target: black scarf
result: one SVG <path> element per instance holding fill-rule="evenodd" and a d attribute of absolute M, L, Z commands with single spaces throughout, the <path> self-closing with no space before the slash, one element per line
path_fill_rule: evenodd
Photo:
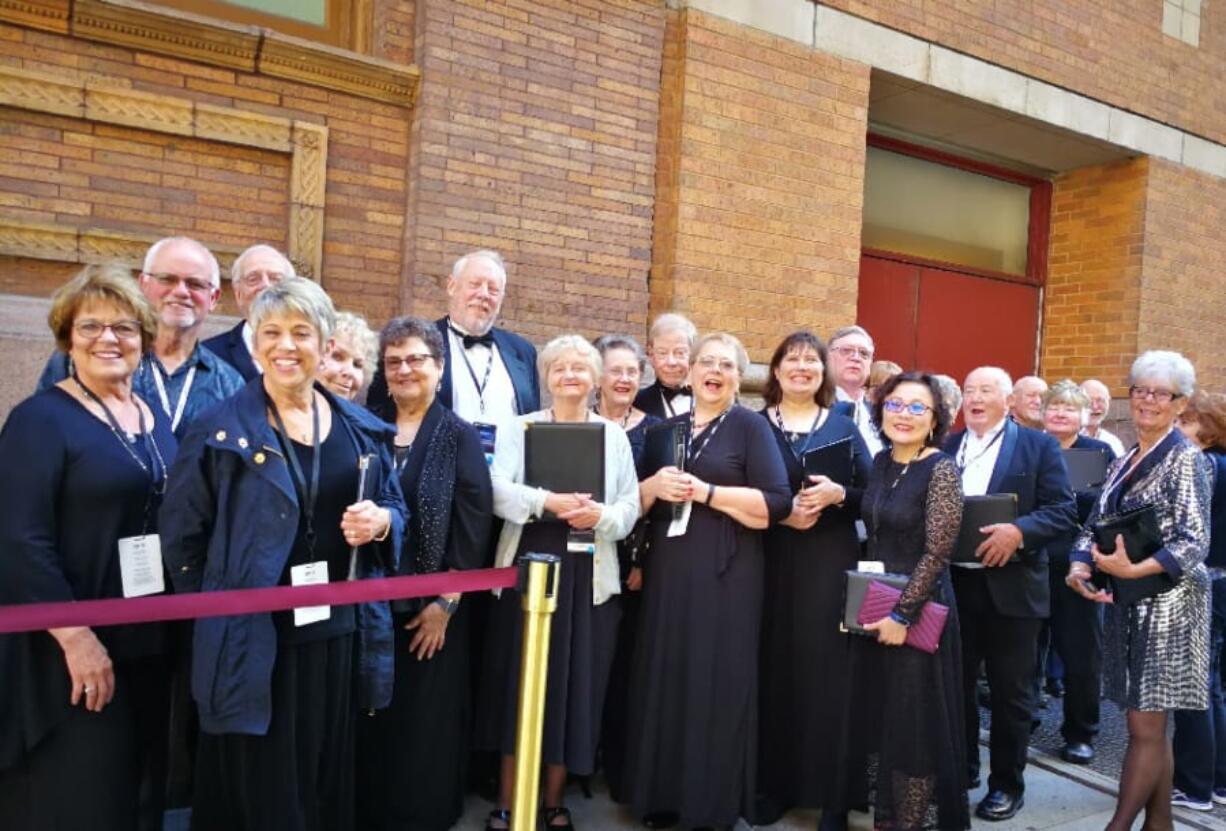
<path fill-rule="evenodd" d="M 417 553 L 412 567 L 414 574 L 426 574 L 438 572 L 443 565 L 450 529 L 451 509 L 456 481 L 456 458 L 459 430 L 457 417 L 443 410 L 435 428 L 429 437 L 416 491 L 416 498 L 411 506 L 417 533 Z"/>

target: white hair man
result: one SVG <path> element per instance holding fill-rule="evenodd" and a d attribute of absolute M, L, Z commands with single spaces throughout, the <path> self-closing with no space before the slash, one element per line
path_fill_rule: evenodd
<path fill-rule="evenodd" d="M 241 376 L 200 342 L 199 336 L 204 323 L 220 297 L 219 265 L 211 252 L 201 242 L 185 237 L 168 237 L 157 241 L 147 250 L 139 278 L 140 289 L 150 303 L 157 318 L 157 333 L 151 349 L 142 359 L 133 377 L 133 391 L 153 407 L 159 406 L 171 421 L 173 430 L 179 438 L 195 416 L 237 391 L 244 384 Z M 56 353 L 49 361 L 39 382 L 40 390 L 69 376 L 72 370 L 65 353 Z"/>
<path fill-rule="evenodd" d="M 667 418 L 690 411 L 692 403 L 692 395 L 688 385 L 690 362 L 698 336 L 696 326 L 687 318 L 677 313 L 664 313 L 656 318 L 649 331 L 646 350 L 655 374 L 654 382 L 640 390 L 633 405 L 646 413 L 662 418 Z"/>
<path fill-rule="evenodd" d="M 1116 435 L 1102 426 L 1109 409 L 1111 397 L 1108 387 L 1098 379 L 1087 379 L 1079 386 L 1089 399 L 1087 418 L 1082 433 L 1088 437 L 1102 441 L 1109 445 L 1118 458 L 1123 456 L 1125 451 L 1123 443 Z"/>
<path fill-rule="evenodd" d="M 1043 398 L 1048 389 L 1048 384 L 1040 377 L 1029 375 L 1018 379 L 1014 384 L 1010 415 L 1021 425 L 1032 429 L 1043 430 Z"/>
<path fill-rule="evenodd" d="M 206 340 L 204 344 L 238 371 L 246 382 L 260 374 L 259 366 L 252 358 L 254 335 L 246 319 L 251 303 L 263 290 L 287 277 L 295 276 L 294 268 L 288 257 L 268 244 L 256 244 L 244 250 L 233 262 L 230 275 L 233 293 L 242 321 L 230 330 Z"/>
<path fill-rule="evenodd" d="M 1046 546 L 1078 528 L 1074 497 L 1059 444 L 1053 436 L 1022 426 L 1006 416 L 1013 402 L 1013 383 L 1004 369 L 980 366 L 968 375 L 963 386 L 963 413 L 966 429 L 950 436 L 942 449 L 956 459 L 965 495 L 1013 494 L 1017 517 L 1012 521 L 986 525 L 978 529 L 983 536 L 972 561 L 955 562 L 951 572 L 963 644 L 963 693 L 968 736 L 979 729 L 975 686 L 981 660 L 985 665 L 991 691 L 990 766 L 988 792 L 975 809 L 977 817 L 994 822 L 1011 818 L 1023 807 L 1024 771 L 1034 705 L 1038 631 L 1050 612 L 1050 592 Z M 976 788 L 979 780 L 979 750 L 972 740 L 967 746 L 968 781 Z"/>
<path fill-rule="evenodd" d="M 883 444 L 872 419 L 872 405 L 866 393 L 875 349 L 874 341 L 865 329 L 856 324 L 837 329 L 830 337 L 828 347 L 837 400 L 845 403 L 839 412 L 852 418 L 856 424 L 871 454 L 875 456 L 882 448 Z"/>

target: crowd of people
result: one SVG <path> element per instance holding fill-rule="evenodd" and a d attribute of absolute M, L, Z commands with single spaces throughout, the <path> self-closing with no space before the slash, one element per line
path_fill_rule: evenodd
<path fill-rule="evenodd" d="M 820 809 L 823 831 L 846 829 L 851 813 L 871 810 L 876 828 L 965 830 L 972 817 L 1005 821 L 1024 808 L 1026 751 L 1040 697 L 1062 698 L 1065 760 L 1091 762 L 1103 695 L 1127 711 L 1129 742 L 1112 829 L 1171 827 L 1171 804 L 1203 809 L 1226 800 L 1226 713 L 1220 657 L 1226 632 L 1226 498 L 1226 397 L 1197 390 L 1193 364 L 1173 351 L 1140 354 L 1128 377 L 1131 447 L 1103 427 L 1111 392 L 1102 382 L 1019 378 L 985 365 L 960 380 L 877 361 L 872 336 L 860 326 L 785 335 L 770 358 L 759 411 L 738 404 L 750 357 L 731 333 L 701 333 L 681 314 L 658 316 L 643 348 L 631 334 L 558 335 L 541 348 L 496 324 L 508 284 L 504 264 L 492 250 L 461 256 L 447 280 L 444 318 L 395 317 L 376 333 L 266 244 L 242 252 L 229 274 L 242 323 L 204 342 L 200 334 L 222 291 L 218 261 L 200 242 L 176 236 L 152 245 L 136 280 L 122 265 L 89 265 L 56 292 L 48 319 L 57 346 L 33 394 L 11 411 L 1 433 L 0 604 L 302 585 L 511 565 L 528 551 L 561 558 L 550 640 L 542 752 L 542 825 L 568 830 L 567 782 L 602 771 L 613 797 L 648 827 L 728 828 L 740 817 L 769 824 L 792 808 Z M 0 828 L 159 829 L 167 803 L 188 802 L 194 829 L 450 829 L 486 759 L 493 800 L 486 828 L 510 828 L 522 604 L 516 590 L 429 598 L 111 627 L 69 627 L 0 638 Z M 591 492 L 549 491 L 530 475 L 528 435 L 567 422 L 600 428 L 590 465 L 601 474 Z M 848 571 L 900 575 L 898 596 L 854 633 L 846 627 L 844 597 Z M 988 495 L 1011 495 L 1013 518 L 970 529 L 972 556 L 959 557 L 966 505 Z M 1152 518 L 1149 551 L 1095 533 L 1143 510 Z M 1102 454 L 1102 481 L 1073 481 L 1067 452 Z M 661 432 L 685 438 L 677 455 L 659 462 L 647 449 Z M 978 748 L 981 702 L 991 713 L 986 777 Z M 816 452 L 845 449 L 844 467 L 810 470 Z M 1160 588 L 1128 603 L 1119 591 L 1146 582 Z"/>

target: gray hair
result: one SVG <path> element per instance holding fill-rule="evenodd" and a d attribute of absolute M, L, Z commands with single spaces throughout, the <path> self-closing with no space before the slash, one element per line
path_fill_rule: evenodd
<path fill-rule="evenodd" d="M 717 332 L 705 335 L 699 341 L 691 356 L 690 364 L 693 366 L 705 345 L 711 342 L 719 342 L 733 349 L 737 362 L 738 373 L 742 378 L 747 373 L 750 365 L 748 353 L 740 340 L 730 333 Z"/>
<path fill-rule="evenodd" d="M 1065 379 L 1057 382 L 1049 387 L 1043 398 L 1042 406 L 1044 411 L 1053 404 L 1063 404 L 1070 405 L 1084 412 L 1090 405 L 1089 397 L 1072 379 Z"/>
<path fill-rule="evenodd" d="M 620 349 L 630 351 L 635 357 L 640 373 L 645 372 L 646 362 L 646 356 L 644 350 L 634 338 L 628 335 L 620 334 L 609 334 L 599 337 L 593 344 L 603 359 L 609 350 Z"/>
<path fill-rule="evenodd" d="M 331 338 L 346 337 L 350 342 L 354 351 L 363 357 L 366 363 L 366 372 L 368 379 L 378 360 L 378 339 L 376 334 L 370 327 L 364 317 L 358 314 L 346 311 L 338 311 L 336 315 L 335 325 Z"/>
<path fill-rule="evenodd" d="M 238 255 L 233 262 L 230 271 L 231 281 L 236 282 L 242 278 L 242 265 L 249 256 L 258 253 L 270 253 L 281 259 L 284 264 L 285 278 L 296 276 L 293 264 L 283 253 L 271 245 L 261 243 L 250 246 Z"/>
<path fill-rule="evenodd" d="M 331 336 L 336 327 L 337 315 L 332 300 L 320 286 L 309 279 L 297 277 L 288 277 L 266 289 L 252 302 L 248 314 L 248 321 L 253 330 L 257 330 L 264 319 L 274 314 L 294 314 L 304 317 L 319 333 L 321 346 Z"/>
<path fill-rule="evenodd" d="M 183 236 L 161 238 L 150 246 L 146 253 L 142 267 L 142 272 L 146 274 L 152 273 L 153 262 L 160 253 L 167 247 L 173 245 L 183 245 L 187 247 L 196 249 L 205 261 L 212 286 L 217 289 L 220 285 L 220 269 L 217 259 L 207 247 L 195 239 Z"/>
<path fill-rule="evenodd" d="M 1011 395 L 1013 390 L 1014 384 L 1012 379 L 1008 372 L 1001 368 L 993 366 L 981 366 L 974 369 L 968 373 L 967 378 L 976 372 L 985 371 L 992 373 L 995 377 L 999 388 L 1005 396 Z"/>
<path fill-rule="evenodd" d="M 695 351 L 698 334 L 696 327 L 690 320 L 681 314 L 673 313 L 664 313 L 655 318 L 649 331 L 647 342 L 649 348 L 656 339 L 668 332 L 679 331 L 686 336 L 692 353 Z"/>
<path fill-rule="evenodd" d="M 871 347 L 875 348 L 875 343 L 868 331 L 859 325 L 853 324 L 836 329 L 828 339 L 827 344 L 831 346 L 838 340 L 851 335 L 859 335 L 867 339 Z"/>
<path fill-rule="evenodd" d="M 1143 353 L 1133 362 L 1129 375 L 1129 384 L 1134 385 L 1141 380 L 1152 379 L 1159 379 L 1169 382 L 1177 393 L 1184 396 L 1189 396 L 1194 392 L 1196 383 L 1195 369 L 1190 361 L 1178 352 L 1163 350 L 1151 350 Z"/>
<path fill-rule="evenodd" d="M 956 414 L 961 407 L 963 395 L 961 387 L 953 377 L 943 374 L 932 375 L 940 389 L 941 397 L 943 402 L 951 413 Z"/>
<path fill-rule="evenodd" d="M 594 389 L 598 383 L 603 371 L 603 362 L 600 352 L 583 336 L 576 334 L 564 334 L 553 339 L 547 343 L 541 351 L 538 358 L 538 373 L 543 380 L 548 374 L 552 364 L 564 353 L 572 350 L 581 354 L 591 370 Z"/>
<path fill-rule="evenodd" d="M 470 261 L 474 259 L 483 259 L 495 266 L 504 286 L 507 281 L 507 274 L 504 261 L 500 254 L 494 250 L 482 249 L 465 254 L 454 262 L 451 272 L 452 279 L 458 279 Z"/>

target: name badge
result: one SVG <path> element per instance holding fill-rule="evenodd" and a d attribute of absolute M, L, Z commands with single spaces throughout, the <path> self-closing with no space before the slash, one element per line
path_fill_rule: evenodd
<path fill-rule="evenodd" d="M 123 592 L 125 598 L 137 597 L 160 593 L 165 591 L 163 563 L 159 536 L 154 534 L 121 538 L 117 540 Z"/>
<path fill-rule="evenodd" d="M 497 430 L 496 425 L 474 421 L 473 426 L 477 429 L 483 451 L 488 465 L 492 465 L 493 461 L 496 442 L 496 434 Z"/>
<path fill-rule="evenodd" d="M 684 536 L 687 530 L 692 510 L 692 502 L 687 501 L 683 505 L 681 515 L 671 521 L 667 533 L 667 537 L 673 537 Z"/>
<path fill-rule="evenodd" d="M 291 585 L 296 586 L 325 584 L 329 582 L 327 562 L 323 560 L 290 567 Z M 330 606 L 317 606 L 315 607 L 302 607 L 294 609 L 294 623 L 297 628 L 326 620 L 330 618 Z"/>
<path fill-rule="evenodd" d="M 568 552 L 580 554 L 595 555 L 595 537 L 594 530 L 581 531 L 572 529 L 569 533 L 567 543 Z"/>
<path fill-rule="evenodd" d="M 884 563 L 881 561 L 858 561 L 856 570 L 864 573 L 881 574 L 885 573 Z"/>

